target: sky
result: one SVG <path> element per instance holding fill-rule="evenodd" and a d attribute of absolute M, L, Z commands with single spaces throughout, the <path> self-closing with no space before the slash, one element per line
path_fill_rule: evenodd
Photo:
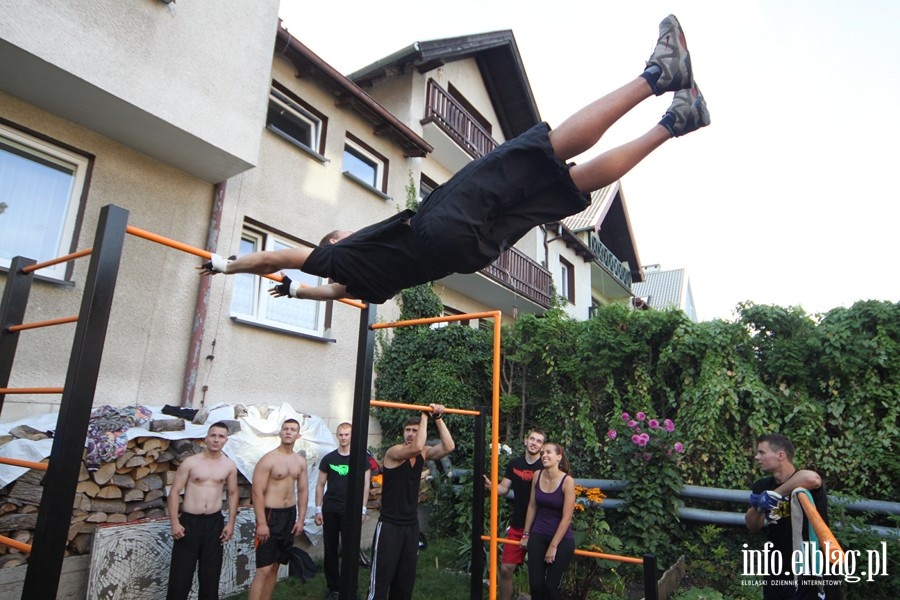
<path fill-rule="evenodd" d="M 654 46 L 660 19 L 673 12 L 683 26 L 693 61 L 695 80 L 708 102 L 711 126 L 666 143 L 621 180 L 641 264 L 660 264 L 662 269 L 686 268 L 700 320 L 731 319 L 739 302 L 801 307 L 811 315 L 870 299 L 900 302 L 900 284 L 895 269 L 900 258 L 900 194 L 895 183 L 900 167 L 900 152 L 894 149 L 900 137 L 900 70 L 897 64 L 900 3 L 893 0 L 791 0 L 606 2 L 602 0 L 455 0 L 451 3 L 387 0 L 365 4 L 366 10 L 349 10 L 354 4 L 281 0 L 280 15 L 291 34 L 345 75 L 415 42 L 512 29 L 541 117 L 553 127 L 586 104 L 639 75 Z M 613 126 L 591 153 L 578 157 L 577 162 L 643 134 L 657 122 L 670 104 L 671 94 L 648 99 Z"/>

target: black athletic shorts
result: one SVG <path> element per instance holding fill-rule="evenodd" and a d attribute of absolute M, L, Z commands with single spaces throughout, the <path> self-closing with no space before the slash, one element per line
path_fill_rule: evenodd
<path fill-rule="evenodd" d="M 257 539 L 256 556 L 256 568 L 264 567 L 275 563 L 288 564 L 291 550 L 294 544 L 294 537 L 292 530 L 296 522 L 296 507 L 280 508 L 270 508 L 265 508 L 266 520 L 269 527 L 270 535 L 265 543 L 259 544 Z"/>
<path fill-rule="evenodd" d="M 486 155 L 470 163 L 430 194 L 411 221 L 411 225 L 448 272 L 471 273 L 483 269 L 533 228 L 580 212 L 590 205 L 590 196 L 579 191 L 569 175 L 569 166 L 554 155 L 549 136 L 550 127 L 545 123 L 539 123 L 519 136 L 508 141 Z"/>

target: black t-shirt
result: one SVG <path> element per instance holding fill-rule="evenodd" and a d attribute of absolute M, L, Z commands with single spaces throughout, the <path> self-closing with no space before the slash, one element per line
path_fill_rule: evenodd
<path fill-rule="evenodd" d="M 327 474 L 327 482 L 323 501 L 322 512 L 343 513 L 345 512 L 347 491 L 350 474 L 350 455 L 342 456 L 337 449 L 323 456 L 319 465 L 319 470 Z"/>
<path fill-rule="evenodd" d="M 518 529 L 524 528 L 531 493 L 533 474 L 543 468 L 540 458 L 533 463 L 528 463 L 524 455 L 512 459 L 507 466 L 503 477 L 511 481 L 511 489 L 514 493 L 513 507 L 509 526 Z"/>
<path fill-rule="evenodd" d="M 395 468 L 384 467 L 383 472 L 382 503 L 380 520 L 398 525 L 413 525 L 417 523 L 417 510 L 421 476 L 425 462 L 421 455 L 416 455 L 414 465 L 410 465 L 409 460 L 405 460 Z"/>
<path fill-rule="evenodd" d="M 773 544 L 772 551 L 781 553 L 781 563 L 783 567 L 783 572 L 792 570 L 793 541 L 790 496 L 785 501 L 779 503 L 774 512 L 782 517 L 775 523 L 767 525 L 764 529 L 766 533 L 767 540 Z M 828 519 L 825 487 L 824 484 L 816 490 L 809 490 L 812 495 L 816 508 L 826 523 Z M 758 494 L 768 490 L 773 490 L 780 486 L 772 476 L 768 476 L 755 481 L 751 489 L 753 493 Z M 804 515 L 803 526 L 804 533 L 808 530 L 808 521 Z M 794 579 L 791 575 L 775 577 L 775 579 Z M 824 552 L 824 547 L 819 549 Z"/>
<path fill-rule="evenodd" d="M 438 264 L 425 244 L 407 223 L 415 214 L 412 210 L 408 210 L 362 229 L 336 243 L 315 248 L 304 263 L 302 271 L 318 276 L 328 278 L 346 286 L 349 294 L 358 299 L 377 304 L 385 302 L 404 289 L 445 277 L 450 273 Z"/>

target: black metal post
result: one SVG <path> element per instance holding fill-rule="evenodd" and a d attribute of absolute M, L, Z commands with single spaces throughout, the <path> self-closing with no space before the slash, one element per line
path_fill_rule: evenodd
<path fill-rule="evenodd" d="M 33 279 L 33 273 L 23 273 L 21 269 L 36 263 L 35 260 L 17 256 L 12 259 L 0 307 L 0 388 L 8 387 L 20 332 L 8 332 L 6 327 L 22 324 L 24 317 Z M 1 413 L 6 394 L 0 394 L 0 411 Z"/>
<path fill-rule="evenodd" d="M 474 462 L 472 472 L 473 497 L 472 518 L 472 539 L 470 600 L 481 600 L 483 596 L 484 548 L 484 543 L 481 537 L 484 530 L 484 504 L 485 492 L 483 482 L 484 473 L 486 422 L 486 408 L 482 405 L 479 409 L 479 415 L 475 417 L 474 438 Z"/>
<path fill-rule="evenodd" d="M 102 209 L 85 283 L 78 323 L 75 334 L 47 473 L 45 477 L 32 548 L 22 593 L 23 600 L 56 598 L 77 482 L 103 351 L 127 225 L 128 211 L 108 204 Z"/>
<path fill-rule="evenodd" d="M 643 557 L 643 573 L 644 595 L 644 600 L 658 600 L 659 597 L 657 571 L 657 560 L 655 554 L 645 554 Z"/>
<path fill-rule="evenodd" d="M 341 541 L 342 550 L 340 580 L 340 600 L 355 600 L 357 592 L 362 523 L 361 516 L 363 503 L 364 475 L 368 468 L 367 451 L 368 428 L 374 361 L 375 332 L 371 328 L 376 318 L 376 308 L 370 304 L 361 310 L 360 319 L 351 437 L 350 460 L 351 477 L 348 486 L 346 504 L 346 525 Z"/>

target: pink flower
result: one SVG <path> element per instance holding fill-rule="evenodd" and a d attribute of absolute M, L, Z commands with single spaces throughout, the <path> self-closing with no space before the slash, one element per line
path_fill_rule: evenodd
<path fill-rule="evenodd" d="M 632 436 L 631 440 L 634 444 L 641 445 L 642 437 L 636 434 Z"/>
<path fill-rule="evenodd" d="M 644 421 L 646 418 L 646 416 L 644 412 L 638 412 L 636 416 L 637 420 L 640 421 Z"/>
<path fill-rule="evenodd" d="M 682 453 L 684 450 L 683 444 L 680 442 L 676 442 L 674 445 L 674 450 L 679 453 Z"/>
<path fill-rule="evenodd" d="M 640 427 L 635 427 L 634 430 L 635 433 L 640 434 L 642 433 L 642 431 Z"/>
<path fill-rule="evenodd" d="M 640 435 L 645 441 L 645 443 L 649 443 L 650 439 L 650 438 L 649 434 L 645 433 L 640 434 Z"/>
<path fill-rule="evenodd" d="M 630 417 L 629 413 L 625 412 L 624 411 L 621 415 L 621 419 L 626 422 L 629 421 Z"/>
<path fill-rule="evenodd" d="M 633 420 L 628 421 L 627 426 L 633 428 L 637 426 L 637 421 Z"/>
<path fill-rule="evenodd" d="M 675 427 L 674 422 L 669 419 L 665 419 L 664 424 L 666 431 L 671 432 L 675 431 Z"/>
<path fill-rule="evenodd" d="M 617 431 L 614 429 L 610 429 L 607 434 L 608 438 L 612 440 L 616 439 L 617 435 Z"/>
<path fill-rule="evenodd" d="M 646 452 L 642 454 L 642 457 L 645 462 L 650 461 L 651 457 L 650 453 L 646 453 Z"/>
<path fill-rule="evenodd" d="M 632 441 L 636 444 L 642 447 L 646 446 L 649 441 L 649 436 L 646 434 L 639 435 L 633 436 Z M 635 437 L 637 439 L 635 442 Z"/>
<path fill-rule="evenodd" d="M 649 426 L 651 429 L 655 429 L 659 427 L 659 423 L 658 420 L 654 419 L 650 419 L 649 422 Z"/>

